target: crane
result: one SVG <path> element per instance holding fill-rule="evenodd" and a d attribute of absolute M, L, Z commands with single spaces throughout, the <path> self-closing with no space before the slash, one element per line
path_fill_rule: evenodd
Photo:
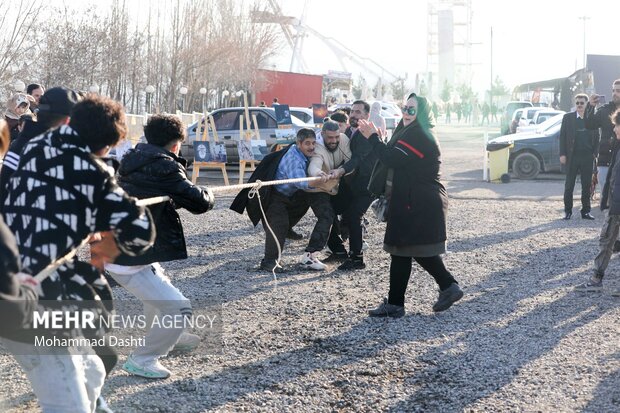
<path fill-rule="evenodd" d="M 401 79 L 401 77 L 393 73 L 371 58 L 361 56 L 353 51 L 341 42 L 333 37 L 326 36 L 306 24 L 305 21 L 308 4 L 308 0 L 305 0 L 301 18 L 297 18 L 283 15 L 282 10 L 279 4 L 276 0 L 268 0 L 268 4 L 271 10 L 255 11 L 253 17 L 253 23 L 279 24 L 284 36 L 292 50 L 292 56 L 289 70 L 293 71 L 296 61 L 300 71 L 303 73 L 307 72 L 307 66 L 303 56 L 303 42 L 309 33 L 322 41 L 334 54 L 340 63 L 342 70 L 348 71 L 345 60 L 347 59 L 361 68 L 365 71 L 373 75 L 382 82 L 386 74 L 395 80 Z"/>

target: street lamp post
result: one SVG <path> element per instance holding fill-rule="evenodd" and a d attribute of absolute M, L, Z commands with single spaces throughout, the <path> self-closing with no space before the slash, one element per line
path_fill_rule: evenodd
<path fill-rule="evenodd" d="M 13 87 L 15 91 L 19 93 L 24 92 L 26 86 L 24 82 L 20 80 L 18 80 L 14 82 Z"/>
<path fill-rule="evenodd" d="M 152 95 L 155 91 L 155 87 L 152 85 L 147 85 L 145 89 L 147 101 L 147 111 L 152 114 Z"/>
<path fill-rule="evenodd" d="M 179 93 L 181 94 L 181 112 L 185 113 L 185 105 L 184 107 L 185 101 L 185 97 L 188 92 L 188 88 L 184 86 L 179 89 Z"/>
<path fill-rule="evenodd" d="M 217 106 L 217 101 L 216 103 L 217 97 L 216 99 L 217 92 L 215 89 L 211 89 L 209 93 L 210 93 L 211 97 L 209 99 L 209 107 Z"/>
<path fill-rule="evenodd" d="M 201 94 L 202 98 L 202 110 L 203 114 L 206 110 L 205 105 L 205 99 L 207 91 L 208 90 L 204 87 L 202 87 L 201 89 L 200 87 L 199 93 Z"/>
<path fill-rule="evenodd" d="M 228 90 L 224 90 L 222 93 L 222 106 L 225 107 L 225 104 L 226 100 L 230 93 Z"/>
<path fill-rule="evenodd" d="M 491 25 L 490 34 L 490 84 L 489 95 L 490 105 L 492 108 L 493 102 L 493 28 Z"/>
<path fill-rule="evenodd" d="M 583 15 L 585 16 L 578 17 L 578 19 L 583 21 L 583 67 L 585 70 L 586 66 L 586 20 L 590 20 L 590 17 Z"/>

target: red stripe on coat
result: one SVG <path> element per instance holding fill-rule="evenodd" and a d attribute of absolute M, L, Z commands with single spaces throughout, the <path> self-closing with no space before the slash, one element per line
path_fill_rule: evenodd
<path fill-rule="evenodd" d="M 415 154 L 420 158 L 422 159 L 424 158 L 424 154 L 406 142 L 402 140 L 398 140 L 397 143 L 403 145 Z"/>

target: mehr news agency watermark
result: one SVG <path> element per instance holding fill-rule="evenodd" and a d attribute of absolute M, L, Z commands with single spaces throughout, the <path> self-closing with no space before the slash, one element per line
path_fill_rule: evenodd
<path fill-rule="evenodd" d="M 144 308 L 141 303 L 129 300 L 119 301 L 114 300 L 114 311 L 102 311 L 103 306 L 99 303 L 90 305 L 83 301 L 74 305 L 64 305 L 56 307 L 43 305 L 34 311 L 30 325 L 16 334 L 21 340 L 37 348 L 70 347 L 80 348 L 85 347 L 112 347 L 120 353 L 130 353 L 133 348 L 146 346 L 146 335 L 151 329 L 172 330 L 183 330 L 197 335 L 202 339 L 198 349 L 207 354 L 220 354 L 222 350 L 222 317 L 221 304 L 210 302 L 197 303 L 192 300 L 191 309 L 187 302 L 156 302 L 152 301 L 145 303 Z M 145 313 L 146 308 L 151 310 Z"/>

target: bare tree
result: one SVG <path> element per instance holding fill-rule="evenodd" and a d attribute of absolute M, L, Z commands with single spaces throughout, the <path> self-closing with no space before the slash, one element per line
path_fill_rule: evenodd
<path fill-rule="evenodd" d="M 5 84 L 16 77 L 22 80 L 26 80 L 33 70 L 29 66 L 28 62 L 21 58 L 25 55 L 30 57 L 36 49 L 36 30 L 42 8 L 42 4 L 41 0 L 36 0 L 28 1 L 24 0 L 14 1 L 0 0 L 0 26 L 2 29 L 0 35 L 0 84 Z"/>
<path fill-rule="evenodd" d="M 205 95 L 198 92 L 204 87 L 209 91 L 252 89 L 257 70 L 276 50 L 276 34 L 269 26 L 252 24 L 250 17 L 253 8 L 242 2 L 230 0 L 167 0 L 149 4 L 147 21 L 139 24 L 139 19 L 130 15 L 127 0 L 114 0 L 105 13 L 98 12 L 95 6 L 78 8 L 66 5 L 60 8 L 47 8 L 46 23 L 39 31 L 35 30 L 41 10 L 40 0 L 27 3 L 23 1 L 19 2 L 19 17 L 14 26 L 12 34 L 0 39 L 0 67 L 4 68 L 0 76 L 5 82 L 18 70 L 28 69 L 28 76 L 36 76 L 48 87 L 60 85 L 83 90 L 94 84 L 98 85 L 101 92 L 121 102 L 132 112 L 144 111 L 146 85 L 153 85 L 156 93 L 150 97 L 155 110 L 176 111 L 180 86 L 188 87 L 184 108 L 188 110 L 201 110 Z M 8 22 L 11 18 L 9 13 L 0 14 L 0 23 Z M 30 53 L 24 53 L 24 45 L 28 45 Z"/>

